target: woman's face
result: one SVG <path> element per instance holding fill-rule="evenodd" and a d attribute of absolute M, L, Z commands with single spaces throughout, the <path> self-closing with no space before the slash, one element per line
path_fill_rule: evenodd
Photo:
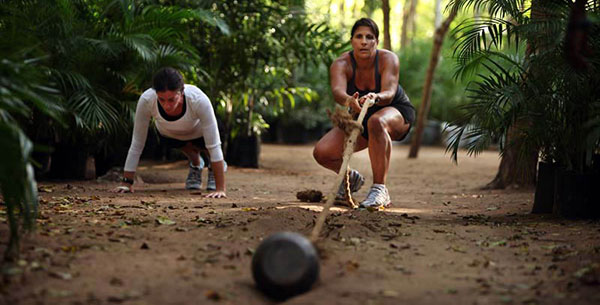
<path fill-rule="evenodd" d="M 378 40 L 373 32 L 370 27 L 364 26 L 359 26 L 355 31 L 351 41 L 355 56 L 362 58 L 368 58 L 375 55 L 376 49 L 378 44 Z"/>
<path fill-rule="evenodd" d="M 175 90 L 173 91 L 168 90 L 164 91 L 156 92 L 161 106 L 167 113 L 171 113 L 175 111 L 182 104 L 183 100 L 183 95 L 181 90 Z"/>

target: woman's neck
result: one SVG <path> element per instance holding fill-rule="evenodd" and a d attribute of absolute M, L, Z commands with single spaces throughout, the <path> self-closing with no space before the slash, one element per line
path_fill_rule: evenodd
<path fill-rule="evenodd" d="M 370 69 L 374 67 L 375 60 L 376 54 L 376 50 L 371 57 L 370 55 L 368 58 L 361 58 L 356 56 L 356 52 L 354 55 L 354 56 L 356 63 L 358 69 Z"/>

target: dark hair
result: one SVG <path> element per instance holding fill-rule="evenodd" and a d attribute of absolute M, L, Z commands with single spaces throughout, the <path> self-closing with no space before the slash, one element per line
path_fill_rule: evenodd
<path fill-rule="evenodd" d="M 179 71 L 173 68 L 169 67 L 165 67 L 160 69 L 153 77 L 153 89 L 158 92 L 169 91 L 183 90 L 184 86 L 183 77 Z"/>
<path fill-rule="evenodd" d="M 374 33 L 377 40 L 378 38 L 379 32 L 377 24 L 371 19 L 369 18 L 362 18 L 358 20 L 354 23 L 354 24 L 351 31 L 351 38 L 353 37 L 355 32 L 358 27 L 363 26 L 369 27 Z"/>

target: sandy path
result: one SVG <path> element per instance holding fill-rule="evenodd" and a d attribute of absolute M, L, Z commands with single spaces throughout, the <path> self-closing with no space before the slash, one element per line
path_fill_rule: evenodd
<path fill-rule="evenodd" d="M 255 290 L 250 273 L 251 253 L 263 238 L 274 232 L 288 230 L 308 234 L 322 205 L 297 202 L 295 192 L 306 189 L 330 190 L 334 174 L 319 167 L 311 157 L 312 146 L 262 145 L 261 169 L 230 168 L 227 177 L 229 198 L 220 200 L 203 198 L 183 190 L 183 181 L 187 172 L 185 162 L 163 163 L 145 163 L 140 172 L 146 183 L 134 194 L 117 195 L 107 192 L 111 184 L 94 182 L 42 183 L 43 192 L 38 233 L 25 239 L 22 260 L 17 268 L 4 269 L 4 280 L 1 287 L 0 304 L 263 304 L 272 302 Z M 388 184 L 394 206 L 382 212 L 352 211 L 337 206 L 323 232 L 320 282 L 310 291 L 285 303 L 294 304 L 600 304 L 600 226 L 598 222 L 561 220 L 547 215 L 530 215 L 534 190 L 481 191 L 477 189 L 493 178 L 499 162 L 497 152 L 485 152 L 476 158 L 462 157 L 458 166 L 452 164 L 441 148 L 423 148 L 418 160 L 406 160 L 408 146 L 394 146 Z M 367 176 L 367 186 L 371 181 L 368 153 L 364 151 L 353 155 L 352 165 Z M 0 223 L 1 251 L 6 246 L 7 226 Z M 362 200 L 368 191 L 365 186 L 356 196 Z"/>

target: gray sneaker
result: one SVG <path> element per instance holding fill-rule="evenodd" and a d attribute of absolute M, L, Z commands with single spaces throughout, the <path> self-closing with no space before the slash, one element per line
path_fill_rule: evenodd
<path fill-rule="evenodd" d="M 187 179 L 186 178 L 185 188 L 188 190 L 197 190 L 201 189 L 202 168 L 200 168 L 192 167 L 190 163 L 190 167 Z"/>
<path fill-rule="evenodd" d="M 370 189 L 368 194 L 366 198 L 360 205 L 361 208 L 374 209 L 379 209 L 383 207 L 387 207 L 391 202 L 389 194 L 387 189 L 385 185 L 381 184 L 373 185 Z"/>
<path fill-rule="evenodd" d="M 214 175 L 214 173 L 211 167 L 209 167 L 208 170 L 207 182 L 207 186 L 206 187 L 207 191 L 212 191 L 216 190 L 216 181 Z M 227 164 L 224 160 L 224 172 L 228 171 L 227 170 Z"/>
<path fill-rule="evenodd" d="M 364 178 L 359 172 L 351 168 L 349 176 L 350 188 L 351 193 L 354 193 L 358 191 L 364 184 L 365 179 Z M 341 184 L 339 187 L 336 197 L 337 200 L 346 200 L 346 190 L 344 181 L 343 180 Z"/>

